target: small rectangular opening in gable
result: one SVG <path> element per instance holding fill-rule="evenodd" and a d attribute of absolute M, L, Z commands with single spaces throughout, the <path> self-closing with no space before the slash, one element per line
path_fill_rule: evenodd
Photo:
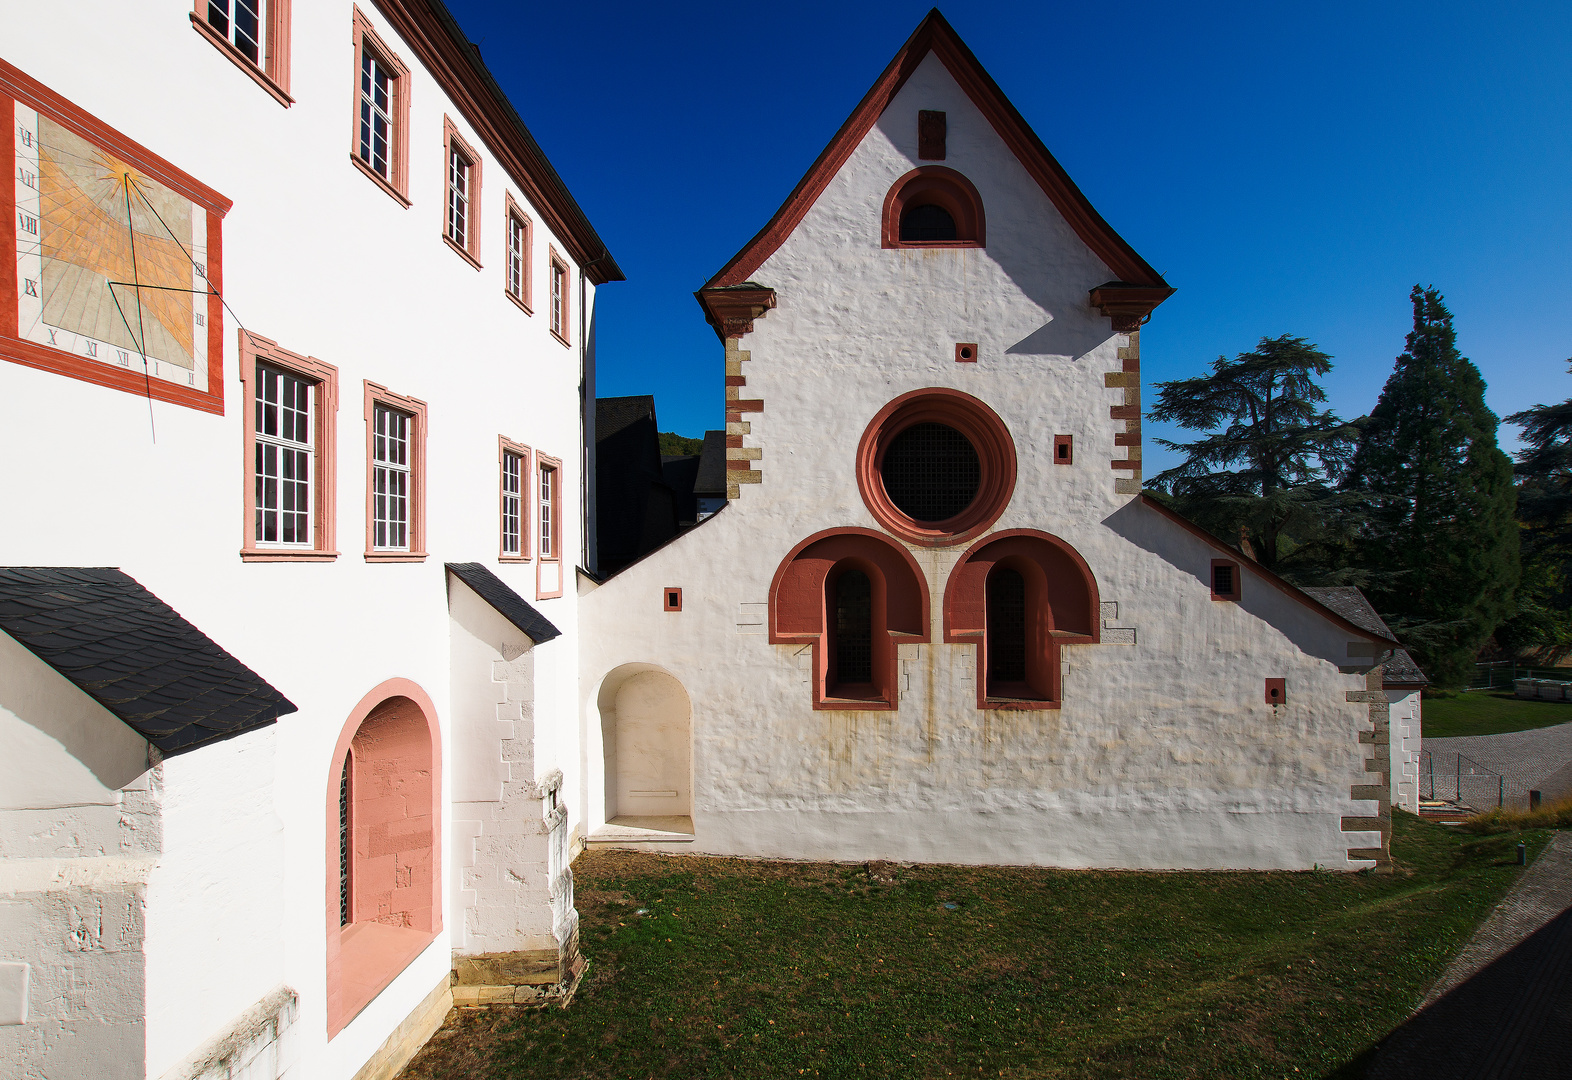
<path fill-rule="evenodd" d="M 1054 463 L 1060 465 L 1068 465 L 1073 464 L 1073 435 L 1054 435 Z"/>
<path fill-rule="evenodd" d="M 682 607 L 682 590 L 679 588 L 668 588 L 664 590 L 664 610 L 670 612 L 681 611 Z"/>
<path fill-rule="evenodd" d="M 922 160 L 946 160 L 947 123 L 946 112 L 920 109 L 918 124 L 918 157 Z"/>

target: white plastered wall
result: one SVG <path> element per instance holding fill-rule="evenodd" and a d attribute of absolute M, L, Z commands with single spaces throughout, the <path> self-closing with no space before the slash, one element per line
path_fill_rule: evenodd
<path fill-rule="evenodd" d="M 1392 804 L 1415 814 L 1419 811 L 1420 784 L 1419 769 L 1422 745 L 1422 698 L 1419 690 L 1404 687 L 1386 690 L 1391 704 L 1391 772 L 1393 788 Z"/>
<path fill-rule="evenodd" d="M 1115 426 L 1107 412 L 1124 394 L 1103 384 L 1126 340 L 1089 306 L 1087 291 L 1115 276 L 1082 243 L 939 62 L 928 56 L 797 227 L 751 278 L 777 291 L 778 303 L 741 342 L 746 398 L 763 398 L 743 444 L 762 448 L 761 481 L 713 519 L 585 596 L 582 679 L 586 757 L 592 771 L 604 758 L 595 684 L 623 664 L 657 664 L 680 680 L 693 700 L 695 851 L 766 856 L 1132 867 L 1349 867 L 1348 848 L 1379 846 L 1379 834 L 1341 832 L 1342 815 L 1374 815 L 1375 803 L 1350 799 L 1349 786 L 1367 782 L 1357 730 L 1369 726 L 1368 705 L 1346 701 L 1365 681 L 1348 663 L 1350 632 L 1247 572 L 1242 603 L 1212 602 L 1207 583 L 1215 548 L 1114 489 Z M 913 549 L 932 601 L 931 643 L 900 646 L 901 704 L 896 712 L 813 711 L 808 646 L 769 645 L 762 621 L 772 574 L 793 545 L 823 528 L 878 525 L 861 501 L 852 470 L 859 438 L 877 411 L 897 395 L 935 385 L 976 395 L 999 414 L 1013 436 L 1019 465 L 1015 495 L 993 529 L 1034 528 L 1060 536 L 1087 558 L 1100 590 L 1108 644 L 1065 648 L 1062 709 L 1019 713 L 976 708 L 974 645 L 941 643 L 943 587 L 963 548 Z M 918 109 L 948 113 L 948 165 L 974 181 L 987 211 L 986 249 L 882 250 L 878 218 L 888 188 L 915 165 Z M 1050 464 L 1054 434 L 1075 436 L 1074 465 Z M 1265 678 L 1287 679 L 1288 705 L 1264 703 Z M 605 799 L 589 775 L 584 812 L 593 825 Z M 955 364 L 954 343 L 978 342 L 979 363 Z M 661 591 L 683 587 L 683 611 L 662 611 Z"/>
<path fill-rule="evenodd" d="M 572 257 L 373 3 L 361 6 L 381 36 L 413 70 L 408 209 L 397 204 L 350 164 L 351 4 L 346 0 L 293 5 L 292 93 L 296 103 L 285 110 L 191 28 L 189 0 L 132 5 L 100 1 L 68 5 L 11 5 L 6 12 L 6 60 L 235 202 L 224 223 L 224 416 L 153 402 L 144 398 L 0 362 L 0 425 L 12 450 L 26 446 L 31 466 L 0 475 L 5 505 L 30 508 L 29 524 L 0 538 L 0 565 L 119 566 L 281 690 L 300 708 L 262 738 L 272 746 L 270 792 L 236 779 L 247 760 L 244 739 L 215 745 L 168 763 L 178 784 L 169 887 L 152 889 L 146 910 L 147 1074 L 158 1077 L 230 1025 L 278 981 L 298 990 L 299 1080 L 350 1078 L 449 971 L 453 909 L 445 905 L 443 934 L 330 1043 L 325 1018 L 327 798 L 333 747 L 353 707 L 386 679 L 412 679 L 436 702 L 443 735 L 444 793 L 451 791 L 449 619 L 442 562 L 483 560 L 518 593 L 536 602 L 535 564 L 497 564 L 497 435 L 505 435 L 560 459 L 565 578 L 581 548 L 578 310 L 571 348 L 549 335 L 543 305 L 548 245 Z M 339 367 L 337 561 L 327 564 L 242 564 L 242 495 L 247 480 L 235 335 L 236 324 Z M 361 382 L 367 379 L 429 403 L 427 562 L 371 565 L 362 558 L 366 464 Z M 479 272 L 441 242 L 444 113 L 484 158 Z M 558 695 L 566 784 L 578 781 L 572 744 L 578 627 L 571 579 L 563 597 L 536 604 L 563 631 L 550 664 L 538 659 L 534 682 Z M 535 316 L 525 314 L 503 296 L 504 191 L 534 217 Z M 267 853 L 242 866 L 203 823 L 233 820 L 223 779 L 240 781 L 260 816 L 244 825 Z M 211 919 L 176 887 L 210 841 L 222 844 L 225 871 L 203 886 L 222 892 Z M 453 880 L 448 811 L 444 808 L 442 881 Z M 126 91 L 123 57 L 138 57 L 134 94 Z M 591 326 L 595 289 L 585 289 Z M 527 117 L 540 103 L 517 102 Z"/>

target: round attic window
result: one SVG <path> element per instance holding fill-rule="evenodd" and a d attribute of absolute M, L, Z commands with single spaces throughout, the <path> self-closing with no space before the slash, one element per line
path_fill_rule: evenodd
<path fill-rule="evenodd" d="M 931 421 L 914 424 L 892 438 L 882 457 L 880 472 L 886 494 L 897 509 L 916 521 L 929 524 L 954 518 L 969 507 L 977 494 L 980 478 L 980 467 L 977 452 L 965 435 L 948 425 Z"/>
<path fill-rule="evenodd" d="M 934 546 L 956 543 L 975 537 L 997 520 L 1012 496 L 1016 473 L 1014 442 L 998 415 L 977 399 L 953 389 L 931 388 L 905 394 L 886 405 L 867 427 L 858 446 L 857 479 L 865 503 L 879 523 L 899 537 L 915 543 Z"/>

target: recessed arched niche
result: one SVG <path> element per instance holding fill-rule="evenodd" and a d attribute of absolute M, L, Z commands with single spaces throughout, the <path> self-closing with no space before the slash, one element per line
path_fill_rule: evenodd
<path fill-rule="evenodd" d="M 813 664 L 813 706 L 817 709 L 897 709 L 897 644 L 929 640 L 929 598 L 924 577 L 911 553 L 874 530 L 850 527 L 819 532 L 796 545 L 778 567 L 770 588 L 768 619 L 772 644 L 811 643 Z"/>
<path fill-rule="evenodd" d="M 974 642 L 977 646 L 977 707 L 1003 709 L 1058 709 L 1062 699 L 1060 649 L 1066 644 L 1093 644 L 1099 641 L 1099 596 L 1096 582 L 1084 558 L 1070 544 L 1050 534 L 1033 530 L 1011 530 L 984 537 L 965 553 L 948 576 L 944 600 L 945 642 Z"/>
<path fill-rule="evenodd" d="M 880 242 L 884 248 L 980 248 L 985 246 L 985 214 L 981 198 L 972 182 L 957 170 L 943 166 L 922 166 L 905 174 L 888 190 L 883 207 Z"/>

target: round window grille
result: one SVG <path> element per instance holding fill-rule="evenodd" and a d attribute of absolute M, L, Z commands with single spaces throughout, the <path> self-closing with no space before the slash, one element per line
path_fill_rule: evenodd
<path fill-rule="evenodd" d="M 921 422 L 905 429 L 892 439 L 884 453 L 880 468 L 885 491 L 894 507 L 915 521 L 926 523 L 946 521 L 964 512 L 976 497 L 982 477 L 977 452 L 967 437 L 953 427 L 938 422 Z"/>

